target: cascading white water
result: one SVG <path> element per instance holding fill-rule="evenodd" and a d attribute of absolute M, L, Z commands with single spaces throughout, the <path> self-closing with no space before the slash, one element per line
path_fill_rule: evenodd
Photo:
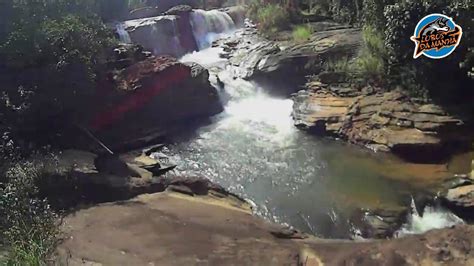
<path fill-rule="evenodd" d="M 218 38 L 220 33 L 228 32 L 236 27 L 232 19 L 227 13 L 217 10 L 202 10 L 198 9 L 192 11 L 190 18 L 194 36 L 200 50 L 204 49 L 210 46 L 212 42 Z"/>
<path fill-rule="evenodd" d="M 119 36 L 119 38 L 120 42 L 125 43 L 131 43 L 131 39 L 129 34 L 126 30 L 123 24 L 122 23 L 118 23 L 117 25 L 116 23 L 116 31 Z"/>
<path fill-rule="evenodd" d="M 423 215 L 420 215 L 416 208 L 414 200 L 412 198 L 411 208 L 411 212 L 409 215 L 407 223 L 397 232 L 396 231 L 396 236 L 400 237 L 405 235 L 416 234 L 420 234 L 428 231 L 434 229 L 438 229 L 452 226 L 458 224 L 462 224 L 465 222 L 463 220 L 448 210 L 443 208 L 440 206 L 426 206 L 424 209 Z"/>

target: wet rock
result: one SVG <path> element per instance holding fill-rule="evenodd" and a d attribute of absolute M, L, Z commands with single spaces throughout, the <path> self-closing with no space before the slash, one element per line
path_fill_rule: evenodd
<path fill-rule="evenodd" d="M 237 5 L 238 6 L 233 6 L 222 9 L 221 10 L 227 13 L 232 19 L 237 27 L 241 27 L 244 26 L 244 23 L 247 11 L 245 7 Z"/>
<path fill-rule="evenodd" d="M 188 5 L 178 5 L 171 8 L 164 12 L 164 15 L 183 15 L 184 13 L 188 13 L 192 11 L 192 7 Z"/>
<path fill-rule="evenodd" d="M 221 194 L 230 195 L 224 188 L 220 186 L 209 181 L 208 179 L 200 177 L 190 177 L 174 176 L 170 181 L 169 179 L 168 185 L 177 186 L 184 186 L 188 188 L 193 194 L 198 195 L 207 195 L 211 189 L 212 190 L 221 193 Z"/>
<path fill-rule="evenodd" d="M 470 185 L 459 186 L 448 190 L 447 195 L 446 193 L 445 199 L 451 204 L 458 207 L 467 208 L 473 208 L 474 206 L 474 185 L 470 184 Z"/>
<path fill-rule="evenodd" d="M 309 41 L 304 43 L 291 45 L 280 51 L 275 53 L 269 53 L 260 59 L 256 65 L 256 70 L 252 78 L 259 82 L 280 85 L 285 88 L 290 93 L 294 92 L 306 82 L 305 78 L 307 75 L 318 74 L 322 69 L 322 63 L 331 58 L 350 57 L 354 56 L 361 42 L 360 30 L 355 29 L 343 29 L 336 30 L 317 32 L 312 35 Z"/>
<path fill-rule="evenodd" d="M 457 188 L 462 186 L 471 185 L 474 183 L 474 180 L 469 177 L 470 176 L 464 175 L 458 175 L 453 178 L 445 181 L 443 185 L 446 189 L 447 190 Z"/>
<path fill-rule="evenodd" d="M 177 6 L 188 6 L 192 8 L 196 8 L 200 5 L 197 0 L 160 0 L 157 6 L 150 6 L 136 9 L 131 11 L 128 17 L 129 20 L 133 20 L 146 18 L 155 17 L 170 10 Z"/>
<path fill-rule="evenodd" d="M 140 45 L 155 55 L 171 55 L 177 57 L 181 56 L 188 52 L 195 50 L 196 46 L 189 21 L 189 18 L 172 15 L 163 15 L 159 16 L 155 16 L 142 18 L 123 22 L 124 28 L 129 34 L 132 42 Z M 194 40 L 192 42 L 187 40 Z"/>
<path fill-rule="evenodd" d="M 144 50 L 142 46 L 133 44 L 120 44 L 113 50 L 113 54 L 109 58 L 107 65 L 107 69 L 123 69 L 132 65 L 136 63 L 144 60 L 147 58 L 151 57 L 151 53 Z"/>
<path fill-rule="evenodd" d="M 196 42 L 191 24 L 191 17 L 190 12 L 192 12 L 192 7 L 188 5 L 178 5 L 168 10 L 163 14 L 168 15 L 172 15 L 176 16 L 177 30 L 177 36 L 179 40 L 179 44 L 185 52 L 197 51 L 198 47 Z"/>
<path fill-rule="evenodd" d="M 169 190 L 190 195 L 211 196 L 217 198 L 226 198 L 245 203 L 243 199 L 227 191 L 220 186 L 211 182 L 206 178 L 194 176 L 178 176 L 171 174 L 164 175 L 148 169 L 157 165 L 157 160 L 144 155 L 123 154 L 118 158 L 114 156 L 100 156 L 107 164 L 106 168 L 100 171 L 95 166 L 99 157 L 94 153 L 76 150 L 66 150 L 57 156 L 57 162 L 45 162 L 47 166 L 46 171 L 51 177 L 42 189 L 42 193 L 48 196 L 53 206 L 62 209 L 74 208 L 79 205 L 124 200 L 143 194 L 162 192 L 169 188 Z M 164 172 L 169 169 L 157 168 Z M 116 166 L 118 159 L 120 163 L 119 167 Z"/>
<path fill-rule="evenodd" d="M 197 64 L 186 65 L 179 62 L 173 57 L 152 57 L 130 66 L 114 75 L 113 83 L 109 85 L 113 88 L 102 92 L 96 99 L 98 103 L 91 106 L 96 107 L 93 111 L 89 126 L 102 139 L 116 150 L 121 150 L 125 146 L 132 146 L 131 141 L 143 144 L 158 138 L 177 125 L 191 119 L 205 118 L 221 112 L 223 108 L 219 99 L 217 90 L 209 83 L 207 70 Z"/>
<path fill-rule="evenodd" d="M 189 6 L 193 8 L 198 8 L 200 5 L 200 1 L 196 0 L 160 0 L 159 2 L 158 0 L 157 8 L 160 12 L 164 12 L 176 6 Z"/>
<path fill-rule="evenodd" d="M 333 135 L 364 146 L 377 151 L 391 151 L 405 159 L 416 162 L 434 162 L 443 160 L 457 148 L 466 146 L 470 141 L 463 121 L 446 113 L 441 107 L 433 104 L 420 104 L 412 102 L 409 97 L 399 91 L 382 92 L 374 93 L 367 90 L 358 90 L 348 87 L 336 85 L 329 85 L 314 81 L 305 85 L 309 90 L 299 92 L 293 95 L 294 104 L 293 111 L 293 116 L 296 126 L 324 135 Z"/>
<path fill-rule="evenodd" d="M 237 33 L 230 37 L 219 41 L 217 45 L 221 45 L 229 54 L 231 65 L 236 67 L 234 75 L 237 77 L 256 81 L 261 84 L 266 85 L 276 94 L 288 95 L 298 90 L 300 85 L 304 85 L 307 75 L 319 73 L 322 69 L 322 64 L 329 58 L 338 56 L 343 57 L 350 57 L 354 55 L 361 42 L 361 37 L 360 30 L 347 28 L 341 29 L 334 29 L 319 31 L 315 32 L 307 42 L 280 47 L 278 43 L 265 39 L 258 34 L 256 29 L 249 27 L 238 31 Z"/>
<path fill-rule="evenodd" d="M 351 220 L 361 232 L 360 233 L 363 238 L 389 238 L 393 236 L 395 232 L 399 229 L 405 221 L 408 213 L 408 208 L 399 208 L 397 209 L 391 209 L 363 210 L 359 210 L 352 216 Z"/>
<path fill-rule="evenodd" d="M 282 229 L 272 230 L 269 232 L 274 236 L 278 238 L 285 239 L 304 239 L 309 237 L 305 234 L 295 229 L 287 228 L 280 228 Z"/>

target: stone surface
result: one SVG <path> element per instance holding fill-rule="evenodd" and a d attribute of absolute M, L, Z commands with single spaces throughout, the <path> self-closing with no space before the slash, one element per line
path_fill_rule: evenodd
<path fill-rule="evenodd" d="M 341 57 L 349 57 L 354 56 L 361 42 L 361 37 L 360 30 L 349 28 L 324 30 L 315 32 L 307 42 L 296 44 L 281 45 L 277 42 L 268 40 L 258 35 L 256 29 L 252 27 L 248 27 L 227 38 L 219 41 L 216 45 L 222 46 L 232 65 L 236 66 L 235 76 L 241 78 L 254 80 L 271 88 L 278 94 L 288 95 L 298 90 L 299 86 L 304 84 L 306 80 L 306 75 L 319 73 L 321 71 L 323 62 L 328 59 L 336 56 Z"/>
<path fill-rule="evenodd" d="M 132 42 L 140 45 L 155 55 L 169 55 L 178 57 L 196 49 L 188 50 L 192 43 L 186 42 L 181 43 L 182 40 L 195 39 L 192 35 L 191 26 L 189 22 L 189 18 L 185 17 L 182 20 L 180 16 L 172 15 L 161 15 L 159 16 L 147 17 L 138 19 L 130 20 L 123 22 L 124 28 L 129 34 Z"/>
<path fill-rule="evenodd" d="M 382 239 L 394 237 L 394 233 L 405 223 L 408 212 L 407 208 L 400 207 L 396 209 L 385 209 L 365 210 L 361 210 L 353 214 L 351 220 L 360 230 L 360 236 L 364 238 L 377 239 Z"/>
<path fill-rule="evenodd" d="M 446 200 L 453 205 L 465 208 L 473 208 L 474 206 L 474 185 L 470 184 L 470 185 L 459 186 L 448 190 L 447 194 L 446 195 Z"/>
<path fill-rule="evenodd" d="M 371 90 L 359 90 L 338 84 L 324 84 L 318 81 L 311 81 L 306 86 L 308 90 L 300 91 L 292 96 L 295 101 L 293 115 L 296 126 L 324 135 L 333 135 L 364 146 L 377 151 L 391 151 L 410 161 L 435 161 L 442 160 L 455 145 L 465 146 L 469 141 L 469 136 L 466 134 L 463 121 L 446 113 L 441 107 L 433 104 L 427 104 L 423 105 L 412 102 L 409 97 L 399 91 L 381 92 L 376 93 Z"/>
<path fill-rule="evenodd" d="M 291 231 L 267 222 L 251 215 L 248 205 L 243 202 L 223 197 L 207 196 L 189 196 L 180 193 L 167 192 L 140 196 L 127 201 L 103 204 L 95 207 L 80 210 L 66 217 L 63 224 L 65 238 L 58 248 L 58 262 L 69 265 L 266 265 L 443 265 L 473 265 L 474 259 L 471 249 L 474 240 L 474 228 L 465 225 L 449 229 L 435 230 L 422 235 L 390 240 L 376 241 L 366 241 L 326 240 L 309 237 L 301 239 L 292 237 Z M 282 236 L 291 238 L 280 238 L 275 236 Z"/>
<path fill-rule="evenodd" d="M 226 8 L 223 8 L 222 11 L 226 12 L 232 19 L 237 27 L 241 27 L 244 26 L 244 21 L 246 16 L 247 10 L 245 6 L 239 5 L 233 5 L 235 6 L 230 6 Z"/>
<path fill-rule="evenodd" d="M 169 9 L 162 14 L 167 15 L 184 15 L 182 14 L 188 13 L 192 11 L 192 7 L 188 5 L 178 5 Z"/>
<path fill-rule="evenodd" d="M 82 206 L 88 206 L 99 203 L 127 200 L 139 195 L 167 191 L 172 191 L 194 196 L 210 196 L 218 198 L 223 198 L 244 204 L 241 198 L 227 191 L 223 188 L 205 178 L 196 176 L 185 176 L 177 175 L 169 169 L 157 174 L 149 170 L 147 166 L 159 164 L 162 158 L 154 159 L 136 151 L 120 155 L 119 159 L 126 165 L 129 171 L 117 171 L 115 163 L 104 166 L 99 170 L 96 166 L 97 155 L 91 152 L 76 150 L 65 150 L 57 155 L 54 159 L 36 158 L 46 166 L 45 170 L 49 177 L 41 191 L 46 194 L 53 207 L 60 209 L 72 209 Z M 119 165 L 120 170 L 123 165 Z"/>
<path fill-rule="evenodd" d="M 89 123 L 90 127 L 108 144 L 112 146 L 119 143 L 129 142 L 147 136 L 152 139 L 164 134 L 174 125 L 193 119 L 204 118 L 217 114 L 223 109 L 216 89 L 209 83 L 207 70 L 197 64 L 184 65 L 171 57 L 152 57 L 132 65 L 116 73 L 109 85 L 110 89 L 101 91 L 95 98 L 98 103 L 94 105 L 96 109 Z"/>

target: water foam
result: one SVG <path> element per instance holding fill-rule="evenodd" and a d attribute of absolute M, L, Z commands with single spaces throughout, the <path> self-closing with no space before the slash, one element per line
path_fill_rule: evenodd
<path fill-rule="evenodd" d="M 217 10 L 205 10 L 197 9 L 192 11 L 191 16 L 191 24 L 193 31 L 194 36 L 200 50 L 210 47 L 213 41 L 218 39 L 221 35 L 221 34 L 229 32 L 235 28 L 235 25 L 232 19 L 227 13 Z"/>
<path fill-rule="evenodd" d="M 465 222 L 463 220 L 448 210 L 440 206 L 427 206 L 424 208 L 423 215 L 420 215 L 416 208 L 414 200 L 412 198 L 411 208 L 411 212 L 409 215 L 407 223 L 404 225 L 402 227 L 395 235 L 399 237 L 412 234 L 421 234 L 433 229 L 439 229 L 453 226 L 458 224 L 462 224 Z"/>

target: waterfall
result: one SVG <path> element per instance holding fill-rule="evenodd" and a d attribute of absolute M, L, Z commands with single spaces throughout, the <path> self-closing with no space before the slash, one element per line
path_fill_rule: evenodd
<path fill-rule="evenodd" d="M 119 24 L 116 24 L 116 31 L 118 35 L 121 42 L 124 43 L 131 43 L 131 39 L 129 34 L 126 30 L 124 26 L 125 25 L 121 23 L 117 23 Z"/>
<path fill-rule="evenodd" d="M 161 55 L 165 54 L 180 57 L 187 53 L 197 50 L 201 50 L 210 46 L 213 41 L 218 38 L 219 34 L 226 33 L 235 28 L 233 20 L 227 13 L 217 10 L 211 10 L 207 11 L 201 10 L 194 10 L 190 12 L 179 16 L 173 15 L 165 15 L 153 17 L 130 20 L 120 23 L 115 26 L 121 42 L 128 43 L 136 43 L 141 45 L 147 50 L 151 51 L 156 55 Z"/>
<path fill-rule="evenodd" d="M 420 215 L 416 207 L 414 201 L 412 197 L 411 210 L 411 214 L 409 214 L 408 220 L 406 224 L 396 233 L 397 236 L 401 236 L 413 234 L 420 234 L 428 231 L 434 229 L 438 229 L 453 226 L 457 224 L 462 224 L 465 222 L 463 220 L 454 214 L 447 210 L 439 206 L 427 206 L 424 208 L 423 215 Z"/>
<path fill-rule="evenodd" d="M 210 46 L 214 40 L 218 38 L 219 34 L 225 33 L 235 28 L 235 25 L 231 17 L 226 13 L 222 11 L 216 10 L 209 10 L 207 11 L 198 9 L 192 11 L 191 15 L 190 20 L 196 42 L 197 42 L 199 50 L 201 50 Z"/>

